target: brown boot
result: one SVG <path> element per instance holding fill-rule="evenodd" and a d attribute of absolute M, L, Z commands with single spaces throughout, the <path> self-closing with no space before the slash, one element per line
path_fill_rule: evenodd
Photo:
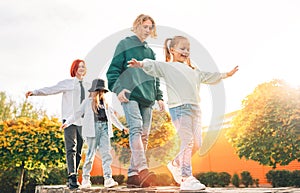
<path fill-rule="evenodd" d="M 134 175 L 132 176 L 128 176 L 127 183 L 127 188 L 140 188 L 140 180 L 138 175 Z"/>
<path fill-rule="evenodd" d="M 156 180 L 156 176 L 153 172 L 149 172 L 149 170 L 147 169 L 142 170 L 140 173 L 139 171 L 140 187 L 147 187 L 155 185 Z"/>

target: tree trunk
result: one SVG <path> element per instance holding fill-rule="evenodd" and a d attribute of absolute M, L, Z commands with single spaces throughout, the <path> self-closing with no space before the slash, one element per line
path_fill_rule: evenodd
<path fill-rule="evenodd" d="M 23 184 L 24 173 L 25 171 L 24 167 L 24 163 L 22 163 L 21 168 L 21 174 L 19 179 L 18 186 L 16 193 L 21 193 L 22 188 Z"/>

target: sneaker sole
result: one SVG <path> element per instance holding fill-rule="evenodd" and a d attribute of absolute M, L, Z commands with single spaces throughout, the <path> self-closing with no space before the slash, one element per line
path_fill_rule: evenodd
<path fill-rule="evenodd" d="M 183 188 L 181 189 L 180 187 L 180 191 L 184 191 L 182 192 L 187 191 L 196 191 L 205 190 L 206 188 L 206 186 L 202 186 L 201 188 L 197 188 L 191 189 L 193 188 L 188 189 L 187 187 L 187 189 Z"/>
<path fill-rule="evenodd" d="M 141 186 L 133 184 L 127 184 L 127 188 L 141 188 Z"/>
<path fill-rule="evenodd" d="M 204 190 L 207 188 L 203 188 L 201 189 L 180 189 L 181 192 L 185 192 L 198 191 Z"/>
<path fill-rule="evenodd" d="M 110 186 L 103 186 L 106 188 L 110 188 L 117 187 L 119 185 L 117 184 Z"/>
<path fill-rule="evenodd" d="M 80 188 L 84 189 L 88 189 L 92 187 L 90 186 L 80 186 Z"/>
<path fill-rule="evenodd" d="M 69 186 L 68 188 L 71 190 L 75 190 L 79 189 L 79 187 Z"/>

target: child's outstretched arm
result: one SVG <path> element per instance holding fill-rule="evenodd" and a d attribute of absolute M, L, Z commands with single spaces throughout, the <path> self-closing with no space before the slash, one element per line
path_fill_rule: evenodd
<path fill-rule="evenodd" d="M 126 63 L 128 63 L 128 67 L 135 68 L 142 68 L 143 66 L 143 62 L 141 61 L 135 60 L 137 59 L 132 58 L 131 60 Z"/>
<path fill-rule="evenodd" d="M 239 69 L 237 68 L 240 66 L 236 66 L 234 69 L 229 72 L 227 72 L 227 77 L 230 77 L 236 73 Z"/>

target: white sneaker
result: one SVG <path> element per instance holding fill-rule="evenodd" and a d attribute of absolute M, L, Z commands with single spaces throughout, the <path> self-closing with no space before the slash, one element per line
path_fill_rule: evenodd
<path fill-rule="evenodd" d="M 181 184 L 182 179 L 181 176 L 181 171 L 180 167 L 177 167 L 173 165 L 173 161 L 172 161 L 168 163 L 167 166 L 169 170 L 172 174 L 175 181 L 179 184 Z"/>
<path fill-rule="evenodd" d="M 88 179 L 83 179 L 82 182 L 81 188 L 91 188 L 91 181 Z"/>
<path fill-rule="evenodd" d="M 184 180 L 186 181 L 181 182 L 180 189 L 181 190 L 203 190 L 207 187 L 205 185 L 200 183 L 200 181 L 195 178 L 196 177 L 191 176 L 186 179 Z"/>
<path fill-rule="evenodd" d="M 116 186 L 118 186 L 118 182 L 114 181 L 114 179 L 112 178 L 107 178 L 109 179 L 105 179 L 104 182 L 104 187 L 109 188 Z"/>

